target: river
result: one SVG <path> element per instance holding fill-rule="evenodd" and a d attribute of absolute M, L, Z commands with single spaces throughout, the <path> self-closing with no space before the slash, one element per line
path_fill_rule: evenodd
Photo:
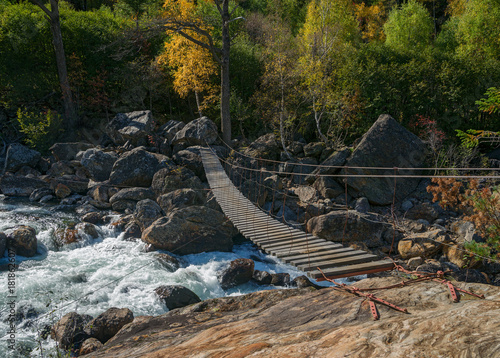
<path fill-rule="evenodd" d="M 55 343 L 50 339 L 42 339 L 44 329 L 56 322 L 66 313 L 73 311 L 95 317 L 110 307 L 126 307 L 132 310 L 135 316 L 163 314 L 168 310 L 157 298 L 153 291 L 158 286 L 168 284 L 180 284 L 192 290 L 202 299 L 245 294 L 264 289 L 273 289 L 273 286 L 260 286 L 251 282 L 226 291 L 222 289 L 217 279 L 217 272 L 231 261 L 238 258 L 252 258 L 255 262 L 255 269 L 273 273 L 288 272 L 292 278 L 305 274 L 292 266 L 280 263 L 276 258 L 263 254 L 248 241 L 234 246 L 233 252 L 212 252 L 178 257 L 182 263 L 182 267 L 174 272 L 168 270 L 155 258 L 156 252 L 146 252 L 144 242 L 123 240 L 122 235 L 111 226 L 99 226 L 99 239 L 86 238 L 81 242 L 58 248 L 53 241 L 55 229 L 66 227 L 69 222 L 78 221 L 76 214 L 56 211 L 49 205 L 43 206 L 24 200 L 13 200 L 0 195 L 0 232 L 8 233 L 21 224 L 36 228 L 39 254 L 33 258 L 15 257 L 17 268 L 10 276 L 7 270 L 8 259 L 7 254 L 0 260 L 2 292 L 0 299 L 0 357 L 47 357 L 55 354 Z M 15 308 L 17 318 L 14 333 L 9 332 L 9 315 L 11 308 Z M 15 341 L 15 350 L 9 349 L 8 338 L 13 334 Z M 14 288 L 10 295 L 8 288 Z"/>

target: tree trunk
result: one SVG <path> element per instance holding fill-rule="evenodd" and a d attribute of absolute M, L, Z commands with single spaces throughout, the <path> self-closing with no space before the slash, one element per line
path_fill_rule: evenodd
<path fill-rule="evenodd" d="M 203 117 L 203 113 L 202 113 L 200 100 L 198 91 L 195 90 L 194 92 L 195 94 L 196 103 L 198 111 L 200 118 Z"/>
<path fill-rule="evenodd" d="M 314 95 L 312 95 L 312 103 L 314 115 L 314 119 L 315 119 L 317 129 L 319 138 L 326 144 L 327 142 L 327 138 L 322 134 L 320 123 L 323 112 L 319 113 L 318 113 L 316 105 L 316 99 Z"/>
<path fill-rule="evenodd" d="M 55 54 L 59 81 L 62 93 L 63 101 L 64 113 L 66 121 L 66 125 L 67 129 L 73 129 L 77 123 L 77 114 L 74 102 L 73 101 L 72 94 L 68 79 L 66 61 L 60 24 L 58 4 L 58 0 L 50 0 L 51 10 L 48 10 L 42 2 L 38 0 L 33 0 L 33 2 L 41 8 L 45 12 L 50 23 L 50 26 L 53 38 L 53 43 Z"/>
<path fill-rule="evenodd" d="M 285 92 L 284 90 L 285 86 L 283 72 L 283 68 L 280 64 L 280 83 L 281 93 L 280 112 L 279 116 L 280 120 L 279 125 L 280 123 L 280 132 L 281 142 L 283 150 L 289 159 L 293 159 L 292 158 L 286 147 L 285 136 L 284 120 L 285 110 Z M 280 63 L 281 65 L 281 60 Z"/>
<path fill-rule="evenodd" d="M 225 0 L 222 4 L 222 11 L 221 15 L 222 19 L 222 40 L 221 71 L 221 129 L 224 142 L 229 146 L 231 146 L 231 130 L 230 107 L 230 79 L 229 75 L 230 53 L 230 47 L 229 24 L 230 20 L 229 5 L 229 1 Z"/>

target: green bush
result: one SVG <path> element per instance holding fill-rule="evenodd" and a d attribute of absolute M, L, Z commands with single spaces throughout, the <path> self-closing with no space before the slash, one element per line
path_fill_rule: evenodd
<path fill-rule="evenodd" d="M 25 109 L 19 108 L 17 112 L 17 120 L 19 124 L 20 130 L 25 136 L 24 142 L 30 147 L 43 153 L 48 151 L 49 147 L 56 141 L 63 131 L 62 126 L 62 117 L 56 112 L 49 110 L 42 112 L 31 112 Z"/>

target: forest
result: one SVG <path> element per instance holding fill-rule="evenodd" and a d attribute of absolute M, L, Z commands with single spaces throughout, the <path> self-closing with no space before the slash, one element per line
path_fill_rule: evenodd
<path fill-rule="evenodd" d="M 233 0 L 52 0 L 46 4 L 39 0 L 28 1 L 0 0 L 0 138 L 5 142 L 20 140 L 42 151 L 59 139 L 78 138 L 80 128 L 95 128 L 111 119 L 116 113 L 151 109 L 158 126 L 172 119 L 187 121 L 205 115 L 223 127 L 224 139 L 254 137 L 273 131 L 287 139 L 300 135 L 308 141 L 328 141 L 338 147 L 350 142 L 367 130 L 380 114 L 387 113 L 411 130 L 438 145 L 458 142 L 457 133 L 466 140 L 489 137 L 500 127 L 500 0 L 366 0 Z M 54 19 L 58 22 L 64 52 L 66 80 L 61 79 L 61 59 L 55 50 Z"/>

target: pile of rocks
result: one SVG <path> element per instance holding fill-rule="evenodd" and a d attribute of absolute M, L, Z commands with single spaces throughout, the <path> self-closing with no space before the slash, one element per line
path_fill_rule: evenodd
<path fill-rule="evenodd" d="M 76 312 L 70 312 L 63 316 L 54 326 L 50 328 L 50 335 L 59 345 L 62 349 L 72 351 L 80 355 L 88 354 L 99 349 L 110 339 L 124 326 L 134 320 L 134 314 L 127 308 L 120 308 L 112 307 L 107 310 L 95 318 L 88 315 L 81 315 Z"/>

